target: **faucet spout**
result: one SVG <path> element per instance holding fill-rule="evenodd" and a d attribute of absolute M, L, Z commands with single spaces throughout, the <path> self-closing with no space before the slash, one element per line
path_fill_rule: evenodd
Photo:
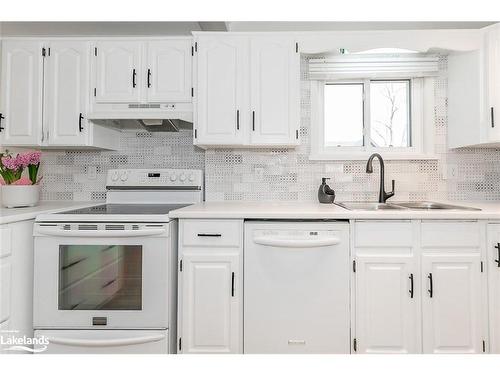
<path fill-rule="evenodd" d="M 394 196 L 395 192 L 395 180 L 392 180 L 392 191 L 388 192 L 385 191 L 385 173 L 384 162 L 382 156 L 377 153 L 373 153 L 369 158 L 366 167 L 366 173 L 373 173 L 373 161 L 376 157 L 379 161 L 380 165 L 380 178 L 379 199 L 379 203 L 385 203 L 390 197 Z"/>

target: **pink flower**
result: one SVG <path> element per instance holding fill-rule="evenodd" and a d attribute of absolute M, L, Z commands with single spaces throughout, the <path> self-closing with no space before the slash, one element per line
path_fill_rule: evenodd
<path fill-rule="evenodd" d="M 41 152 L 39 151 L 34 151 L 28 154 L 29 158 L 30 164 L 35 165 L 39 164 L 40 162 L 41 156 Z"/>
<path fill-rule="evenodd" d="M 32 183 L 30 179 L 26 177 L 22 177 L 18 180 L 13 182 L 12 185 L 32 185 Z"/>
<path fill-rule="evenodd" d="M 1 162 L 4 167 L 10 170 L 17 171 L 21 165 L 18 164 L 17 157 L 13 159 L 10 155 L 8 156 L 2 157 Z"/>

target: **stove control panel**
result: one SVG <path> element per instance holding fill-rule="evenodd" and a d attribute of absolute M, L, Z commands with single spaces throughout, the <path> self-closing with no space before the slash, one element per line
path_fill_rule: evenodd
<path fill-rule="evenodd" d="M 149 188 L 161 187 L 168 188 L 173 188 L 177 187 L 182 188 L 203 188 L 203 173 L 201 170 L 189 169 L 113 169 L 108 171 L 106 186 L 110 188 L 136 188 L 134 187 Z"/>

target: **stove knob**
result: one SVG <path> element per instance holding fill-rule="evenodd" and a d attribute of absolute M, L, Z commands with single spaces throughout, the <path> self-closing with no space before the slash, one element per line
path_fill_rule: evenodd
<path fill-rule="evenodd" d="M 195 177 L 192 173 L 189 177 L 189 181 L 193 182 L 195 179 Z"/>
<path fill-rule="evenodd" d="M 112 176 L 111 177 L 112 181 L 117 181 L 119 176 L 118 177 L 118 173 L 117 172 L 113 172 Z"/>
<path fill-rule="evenodd" d="M 126 181 L 128 178 L 127 172 L 123 172 L 121 175 L 120 179 L 122 180 L 120 181 Z"/>
<path fill-rule="evenodd" d="M 177 178 L 178 177 L 174 174 L 173 173 L 170 177 L 170 179 L 172 182 L 176 180 Z"/>
<path fill-rule="evenodd" d="M 181 174 L 179 180 L 180 178 L 180 181 L 184 182 L 186 179 L 186 175 L 185 174 Z"/>

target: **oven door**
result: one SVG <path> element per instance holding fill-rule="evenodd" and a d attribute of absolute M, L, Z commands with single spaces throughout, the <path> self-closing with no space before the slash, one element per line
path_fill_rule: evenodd
<path fill-rule="evenodd" d="M 87 328 L 103 329 L 168 328 L 169 274 L 169 264 L 172 248 L 169 238 L 169 224 L 94 223 L 36 223 L 34 229 L 35 243 L 34 266 L 34 328 Z"/>

